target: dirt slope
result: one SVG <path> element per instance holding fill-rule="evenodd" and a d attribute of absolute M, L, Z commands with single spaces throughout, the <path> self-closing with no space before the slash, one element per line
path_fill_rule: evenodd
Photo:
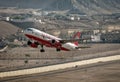
<path fill-rule="evenodd" d="M 19 28 L 9 23 L 4 21 L 0 21 L 0 37 L 5 37 L 9 35 L 14 34 L 18 31 Z"/>

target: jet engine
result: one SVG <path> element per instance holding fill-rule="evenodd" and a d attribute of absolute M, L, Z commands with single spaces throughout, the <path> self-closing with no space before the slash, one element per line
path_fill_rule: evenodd
<path fill-rule="evenodd" d="M 57 42 L 57 41 L 53 39 L 52 41 L 51 39 L 51 43 L 54 44 Z"/>
<path fill-rule="evenodd" d="M 61 46 L 60 42 L 56 40 L 52 39 L 54 40 L 51 40 L 52 45 Z"/>

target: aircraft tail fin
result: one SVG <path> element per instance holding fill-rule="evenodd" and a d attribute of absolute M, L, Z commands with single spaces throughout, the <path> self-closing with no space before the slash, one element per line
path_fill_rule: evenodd
<path fill-rule="evenodd" d="M 80 39 L 81 34 L 82 33 L 78 32 L 74 34 L 73 39 L 76 39 L 74 38 Z"/>
<path fill-rule="evenodd" d="M 74 34 L 73 39 L 80 39 L 81 34 L 82 33 L 78 32 Z M 79 42 L 78 44 L 78 41 L 77 41 L 73 42 L 73 43 L 78 46 Z"/>

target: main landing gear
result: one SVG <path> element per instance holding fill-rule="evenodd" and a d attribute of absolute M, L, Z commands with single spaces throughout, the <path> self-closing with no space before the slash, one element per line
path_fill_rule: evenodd
<path fill-rule="evenodd" d="M 40 49 L 40 52 L 45 52 L 45 50 L 44 49 Z"/>
<path fill-rule="evenodd" d="M 56 48 L 56 52 L 57 50 L 58 52 L 62 50 L 60 48 Z"/>
<path fill-rule="evenodd" d="M 31 47 L 34 47 L 32 46 L 30 45 L 34 44 L 33 43 L 29 40 L 27 43 L 27 45 L 31 46 Z M 40 52 L 45 52 L 44 47 L 43 49 L 43 45 L 41 45 L 41 47 Z M 40 45 L 38 42 L 34 42 L 35 45 L 38 45 L 36 46 Z M 36 47 L 35 46 L 35 48 L 36 48 Z"/>
<path fill-rule="evenodd" d="M 44 47 L 43 49 L 43 45 L 41 45 L 42 50 L 41 48 L 40 51 L 41 52 L 45 52 Z"/>
<path fill-rule="evenodd" d="M 33 43 L 29 40 L 27 43 L 27 45 L 31 45 Z"/>

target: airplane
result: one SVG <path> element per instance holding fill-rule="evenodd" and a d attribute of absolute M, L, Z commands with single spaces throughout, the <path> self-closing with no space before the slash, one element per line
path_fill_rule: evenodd
<path fill-rule="evenodd" d="M 43 45 L 44 46 L 49 47 L 56 48 L 56 51 L 61 51 L 61 50 L 65 51 L 69 51 L 78 49 L 81 47 L 78 46 L 78 42 L 80 39 L 78 39 L 74 40 L 75 37 L 79 37 L 80 38 L 81 33 L 79 32 L 76 33 L 73 37 L 73 39 L 69 40 L 64 40 L 62 39 L 49 34 L 34 28 L 28 28 L 24 31 L 24 35 L 30 40 L 27 41 L 27 45 L 28 45 L 34 48 L 38 48 L 38 45 L 42 46 L 41 47 L 40 52 L 45 52 Z"/>

